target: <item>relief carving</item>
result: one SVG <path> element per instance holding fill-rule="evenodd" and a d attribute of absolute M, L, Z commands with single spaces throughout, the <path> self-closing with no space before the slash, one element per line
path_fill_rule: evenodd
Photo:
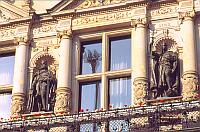
<path fill-rule="evenodd" d="M 137 105 L 142 105 L 146 103 L 147 91 L 148 87 L 148 83 L 147 79 L 143 78 L 136 78 L 134 81 L 134 97 L 133 95 L 134 99 L 134 104 Z"/>
<path fill-rule="evenodd" d="M 178 13 L 178 7 L 164 7 L 166 8 L 162 8 L 154 10 L 151 11 L 151 16 L 157 16 L 170 14 L 174 13 Z"/>
<path fill-rule="evenodd" d="M 55 105 L 54 110 L 55 113 L 64 112 L 65 112 L 69 113 L 71 110 L 72 100 L 71 89 L 69 88 L 58 88 L 56 92 L 56 101 Z"/>
<path fill-rule="evenodd" d="M 24 113 L 25 109 L 24 110 L 25 98 L 23 94 L 13 94 L 12 98 L 11 111 L 11 116 L 19 116 Z"/>
<path fill-rule="evenodd" d="M 128 1 L 129 0 L 85 0 L 82 4 L 77 7 L 76 9 L 84 9 L 94 7 L 105 5 L 115 4 Z"/>
<path fill-rule="evenodd" d="M 73 25 L 76 26 L 88 24 L 96 23 L 100 22 L 109 21 L 119 20 L 126 19 L 134 17 L 135 13 L 134 14 L 134 10 L 130 10 L 130 11 L 121 12 L 117 12 L 110 14 L 99 15 L 95 16 L 80 18 L 73 20 Z"/>
<path fill-rule="evenodd" d="M 56 32 L 57 26 L 58 25 L 49 25 L 47 26 L 37 27 L 33 29 L 33 34 L 38 35 L 39 34 L 52 32 Z"/>
<path fill-rule="evenodd" d="M 197 99 L 200 91 L 199 91 L 200 89 L 198 87 L 198 75 L 196 73 L 192 73 L 192 72 L 190 73 L 185 73 L 182 78 L 182 82 L 183 86 L 182 91 L 183 100 L 185 100 L 185 101 Z"/>

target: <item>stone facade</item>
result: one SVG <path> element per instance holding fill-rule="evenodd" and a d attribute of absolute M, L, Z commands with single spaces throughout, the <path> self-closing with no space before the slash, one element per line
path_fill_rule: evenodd
<path fill-rule="evenodd" d="M 20 2 L 11 2 L 3 0 L 0 3 L 0 53 L 10 52 L 11 51 L 16 53 L 14 82 L 12 91 L 13 95 L 12 102 L 12 115 L 20 115 L 24 113 L 25 98 L 28 96 L 28 90 L 31 84 L 34 69 L 38 67 L 39 61 L 44 58 L 48 58 L 51 63 L 50 68 L 56 75 L 58 81 L 56 95 L 56 99 L 54 111 L 59 112 L 74 113 L 78 112 L 79 98 L 78 82 L 82 82 L 85 80 L 95 80 L 101 78 L 102 88 L 104 93 L 101 100 L 101 107 L 107 110 L 108 102 L 104 99 L 108 97 L 107 86 L 107 79 L 111 76 L 131 76 L 132 84 L 132 105 L 145 104 L 147 91 L 150 81 L 151 64 L 150 55 L 150 43 L 155 50 L 160 50 L 159 45 L 164 41 L 170 41 L 170 49 L 178 51 L 180 62 L 180 67 L 182 94 L 183 100 L 195 99 L 199 94 L 199 81 L 198 74 L 200 70 L 200 57 L 198 57 L 200 52 L 200 39 L 199 35 L 200 29 L 200 21 L 199 17 L 200 5 L 200 0 L 158 1 L 154 2 L 144 1 L 116 0 L 106 0 L 102 1 L 94 0 L 81 0 L 61 1 L 55 4 L 44 13 L 40 13 L 34 5 L 34 1 L 25 0 Z M 83 40 L 92 40 L 95 38 L 101 38 L 107 46 L 106 37 L 111 36 L 131 33 L 132 49 L 131 58 L 131 69 L 110 72 L 102 75 L 98 74 L 79 75 L 80 65 L 80 42 Z M 106 60 L 102 60 L 102 72 L 105 73 L 107 65 Z M 106 52 L 102 56 L 107 56 Z M 106 50 L 104 47 L 102 50 Z"/>

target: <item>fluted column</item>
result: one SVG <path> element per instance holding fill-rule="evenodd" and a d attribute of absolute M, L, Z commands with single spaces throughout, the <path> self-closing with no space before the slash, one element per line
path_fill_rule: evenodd
<path fill-rule="evenodd" d="M 148 64 L 147 57 L 147 43 L 146 20 L 145 18 L 143 19 L 137 19 L 132 20 L 132 26 L 134 26 L 133 30 L 132 31 L 132 77 L 134 78 L 133 83 L 133 104 L 136 105 L 141 105 L 145 104 L 146 100 L 148 84 L 148 72 L 147 68 Z"/>
<path fill-rule="evenodd" d="M 69 113 L 71 110 L 72 95 L 71 90 L 71 64 L 72 53 L 71 55 L 72 45 L 71 30 L 65 30 L 61 32 L 59 32 L 60 39 L 61 37 L 60 46 L 60 50 L 59 55 L 60 53 L 59 64 L 58 77 L 58 81 L 56 93 L 56 101 L 54 111 L 56 113 L 62 112 Z"/>
<path fill-rule="evenodd" d="M 183 86 L 182 91 L 183 100 L 189 100 L 194 99 L 197 97 L 198 93 L 197 85 L 198 83 L 197 64 L 197 57 L 196 59 L 197 53 L 196 49 L 195 38 L 194 25 L 193 18 L 195 14 L 192 10 L 191 12 L 188 12 L 180 13 L 180 17 L 182 21 L 181 29 L 182 33 L 183 43 L 183 71 L 182 82 Z"/>
<path fill-rule="evenodd" d="M 12 101 L 11 112 L 11 116 L 17 116 L 21 115 L 24 111 L 25 97 L 26 88 L 27 78 L 28 58 L 28 49 L 27 39 L 24 37 L 17 37 L 16 40 L 18 44 L 16 48 L 15 57 L 14 74 L 14 86 L 12 92 Z"/>

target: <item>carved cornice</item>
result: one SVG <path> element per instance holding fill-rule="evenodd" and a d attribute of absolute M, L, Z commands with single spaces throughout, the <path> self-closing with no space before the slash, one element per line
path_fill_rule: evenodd
<path fill-rule="evenodd" d="M 179 19 L 183 21 L 188 20 L 192 20 L 195 15 L 194 9 L 193 11 L 183 12 L 179 12 Z"/>
<path fill-rule="evenodd" d="M 63 39 L 67 39 L 71 38 L 72 34 L 72 30 L 70 29 L 68 30 L 66 30 L 58 31 L 57 36 L 58 38 Z"/>
<path fill-rule="evenodd" d="M 132 19 L 131 22 L 131 26 L 136 27 L 142 27 L 140 26 L 145 27 L 147 23 L 147 22 L 146 18 L 139 18 L 137 19 Z"/>

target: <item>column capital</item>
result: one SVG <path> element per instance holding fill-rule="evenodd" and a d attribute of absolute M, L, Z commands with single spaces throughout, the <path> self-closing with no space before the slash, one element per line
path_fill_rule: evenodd
<path fill-rule="evenodd" d="M 57 31 L 58 33 L 57 32 L 57 37 L 61 39 L 66 38 L 67 39 L 71 38 L 72 34 L 72 30 L 70 29 L 66 30 Z"/>
<path fill-rule="evenodd" d="M 179 19 L 183 21 L 188 20 L 192 20 L 195 15 L 194 9 L 193 11 L 181 12 L 179 12 Z"/>
<path fill-rule="evenodd" d="M 139 18 L 135 19 L 131 19 L 131 26 L 134 27 L 145 27 L 147 23 L 147 22 L 146 18 Z"/>
<path fill-rule="evenodd" d="M 19 36 L 21 37 L 16 37 L 14 38 L 16 43 L 19 45 L 27 45 L 28 39 L 28 38 L 24 36 Z"/>

